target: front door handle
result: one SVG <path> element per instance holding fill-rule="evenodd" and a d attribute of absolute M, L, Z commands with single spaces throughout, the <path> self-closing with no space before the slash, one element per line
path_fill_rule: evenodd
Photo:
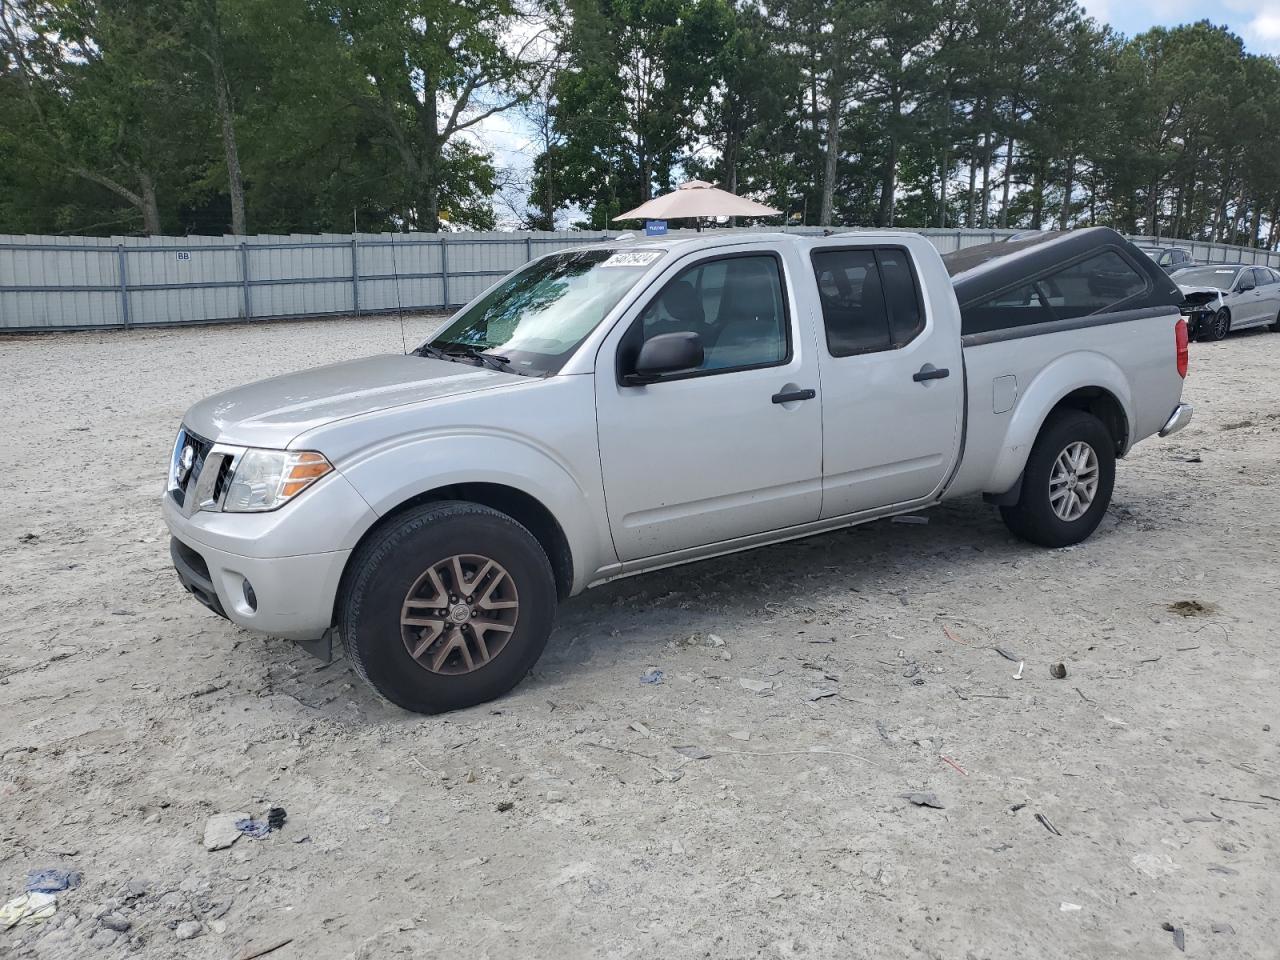
<path fill-rule="evenodd" d="M 791 402 L 813 399 L 816 397 L 816 389 L 800 389 L 777 393 L 773 395 L 771 399 L 774 404 L 781 404 Z"/>
<path fill-rule="evenodd" d="M 926 363 L 920 370 L 913 375 L 914 382 L 923 382 L 931 380 L 947 378 L 950 374 L 949 368 L 935 368 L 932 364 Z"/>

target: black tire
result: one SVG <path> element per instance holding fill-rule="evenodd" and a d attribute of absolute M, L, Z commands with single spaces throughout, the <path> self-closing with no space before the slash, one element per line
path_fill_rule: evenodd
<path fill-rule="evenodd" d="M 1280 314 L 1278 314 L 1276 320 L 1269 325 L 1269 329 L 1273 332 L 1280 333 Z"/>
<path fill-rule="evenodd" d="M 1115 458 L 1114 441 L 1104 424 L 1089 412 L 1066 410 L 1052 415 L 1042 428 L 1032 448 L 1024 472 L 1019 501 L 1015 506 L 1000 507 L 1002 518 L 1010 530 L 1020 538 L 1042 546 L 1057 548 L 1082 542 L 1092 534 L 1104 516 L 1112 497 L 1115 475 Z M 1075 519 L 1065 520 L 1057 515 L 1050 499 L 1050 478 L 1058 457 L 1070 446 L 1079 442 L 1088 443 L 1097 459 L 1098 483 L 1092 502 L 1082 515 Z"/>
<path fill-rule="evenodd" d="M 1230 312 L 1226 307 L 1222 307 L 1203 323 L 1199 339 L 1211 341 L 1221 341 L 1231 332 L 1231 321 Z"/>
<path fill-rule="evenodd" d="M 553 626 L 558 595 L 550 562 L 535 537 L 512 517 L 482 505 L 459 501 L 439 501 L 416 507 L 393 519 L 361 545 L 351 559 L 340 593 L 339 628 L 347 654 L 357 674 L 385 699 L 409 711 L 430 714 L 470 707 L 503 695 L 521 681 L 541 655 Z M 401 614 L 408 592 L 429 568 L 456 555 L 476 554 L 494 560 L 513 581 L 518 592 L 518 611 L 508 640 L 490 659 L 470 672 L 451 674 L 433 672 L 411 655 L 402 632 Z"/>

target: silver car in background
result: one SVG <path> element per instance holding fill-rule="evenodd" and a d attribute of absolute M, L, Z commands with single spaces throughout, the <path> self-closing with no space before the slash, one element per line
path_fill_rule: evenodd
<path fill-rule="evenodd" d="M 1191 335 L 1200 340 L 1222 340 L 1232 331 L 1261 326 L 1280 332 L 1280 272 L 1267 267 L 1238 264 L 1216 264 L 1195 267 L 1177 272 L 1174 279 L 1185 295 L 1182 313 L 1187 316 Z"/>
<path fill-rule="evenodd" d="M 1173 274 L 1184 270 L 1195 265 L 1195 260 L 1188 249 L 1180 247 L 1167 247 L 1144 245 L 1138 245 L 1138 249 L 1152 258 L 1166 273 Z"/>

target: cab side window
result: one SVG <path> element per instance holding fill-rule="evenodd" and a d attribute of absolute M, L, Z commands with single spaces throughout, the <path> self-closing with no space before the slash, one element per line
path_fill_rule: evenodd
<path fill-rule="evenodd" d="M 784 364 L 790 357 L 789 325 L 780 262 L 774 255 L 745 255 L 704 261 L 679 272 L 650 302 L 625 335 L 619 349 L 620 371 L 625 373 L 646 340 L 665 333 L 690 332 L 699 334 L 705 357 L 701 368 L 676 374 L 668 379 L 706 373 Z"/>
<path fill-rule="evenodd" d="M 896 248 L 863 248 L 859 249 L 821 249 L 814 251 L 811 258 L 818 288 L 829 352 L 835 358 L 895 348 L 909 342 L 924 328 L 924 315 L 918 286 L 906 251 Z"/>

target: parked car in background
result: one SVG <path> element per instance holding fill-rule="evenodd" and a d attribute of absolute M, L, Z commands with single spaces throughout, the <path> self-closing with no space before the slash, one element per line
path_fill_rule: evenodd
<path fill-rule="evenodd" d="M 309 642 L 321 656 L 339 634 L 355 671 L 384 697 L 412 711 L 433 712 L 473 705 L 507 692 L 531 669 L 547 641 L 558 601 L 609 580 L 909 512 L 957 497 L 985 495 L 1018 537 L 1052 548 L 1082 542 L 1098 527 L 1111 497 L 1117 461 L 1145 437 L 1174 434 L 1192 418 L 1180 399 L 1188 358 L 1180 292 L 1164 273 L 1113 230 L 1097 228 L 962 251 L 943 260 L 928 239 L 911 233 L 847 233 L 824 237 L 722 233 L 601 243 L 541 256 L 483 293 L 413 353 L 353 360 L 236 388 L 199 402 L 187 412 L 173 450 L 164 508 L 178 578 L 200 602 L 242 626 Z"/>
<path fill-rule="evenodd" d="M 1199 266 L 1179 272 L 1174 279 L 1184 294 L 1183 313 L 1187 318 L 1191 337 L 1202 340 L 1222 340 L 1230 331 L 1262 326 L 1280 332 L 1280 273 L 1268 267 L 1239 264 L 1215 264 Z"/>
<path fill-rule="evenodd" d="M 1150 256 L 1165 272 L 1171 274 L 1188 268 L 1195 265 L 1195 261 L 1189 250 L 1179 247 L 1165 247 L 1146 245 L 1139 245 L 1138 249 Z"/>

